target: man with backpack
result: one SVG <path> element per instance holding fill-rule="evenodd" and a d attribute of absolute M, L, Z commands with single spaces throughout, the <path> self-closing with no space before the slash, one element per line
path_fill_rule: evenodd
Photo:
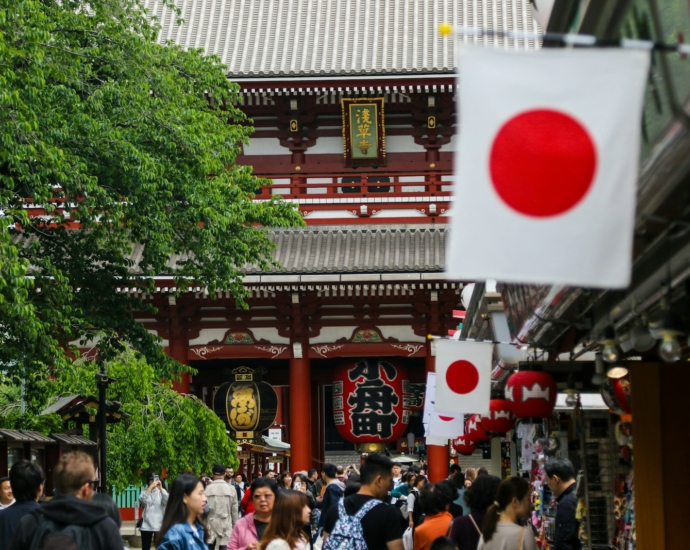
<path fill-rule="evenodd" d="M 382 454 L 375 453 L 367 457 L 360 471 L 361 485 L 359 492 L 339 501 L 337 507 L 333 507 L 325 513 L 323 550 L 403 550 L 402 536 L 399 518 L 400 514 L 396 508 L 383 502 L 391 488 L 393 475 L 393 462 Z"/>
<path fill-rule="evenodd" d="M 123 550 L 123 545 L 118 527 L 102 507 L 91 502 L 98 481 L 95 477 L 95 470 L 92 458 L 80 450 L 63 455 L 54 470 L 54 481 L 56 496 L 22 519 L 13 536 L 8 550 Z"/>

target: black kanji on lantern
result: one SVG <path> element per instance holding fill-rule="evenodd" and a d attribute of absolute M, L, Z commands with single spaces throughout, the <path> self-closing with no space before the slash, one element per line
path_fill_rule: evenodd
<path fill-rule="evenodd" d="M 352 423 L 353 436 L 377 435 L 383 439 L 392 437 L 393 428 L 398 422 L 399 418 L 393 408 L 399 403 L 400 397 L 395 393 L 394 389 L 381 378 L 381 373 L 385 374 L 388 380 L 394 380 L 397 374 L 395 369 L 390 363 L 383 361 L 360 361 L 347 375 L 351 381 L 364 379 L 355 383 L 355 389 L 348 397 L 348 403 L 351 408 L 350 415 Z"/>

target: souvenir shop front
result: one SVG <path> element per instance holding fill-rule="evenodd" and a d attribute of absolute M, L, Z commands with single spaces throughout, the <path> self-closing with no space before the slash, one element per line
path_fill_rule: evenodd
<path fill-rule="evenodd" d="M 576 517 L 580 520 L 579 537 L 584 549 L 591 550 L 617 549 L 630 550 L 636 549 L 634 482 L 632 451 L 632 417 L 630 413 L 629 380 L 608 378 L 603 384 L 601 394 L 559 394 L 554 413 L 546 418 L 520 421 L 516 429 L 519 474 L 529 478 L 533 488 L 534 509 L 532 522 L 538 533 L 538 544 L 546 550 L 552 548 L 555 529 L 556 499 L 549 489 L 544 468 L 545 462 L 554 457 L 568 458 L 573 464 L 577 473 L 576 493 L 579 500 Z"/>

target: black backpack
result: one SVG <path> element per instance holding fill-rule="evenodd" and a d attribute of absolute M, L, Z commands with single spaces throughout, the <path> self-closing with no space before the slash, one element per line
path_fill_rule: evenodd
<path fill-rule="evenodd" d="M 30 550 L 94 550 L 93 539 L 89 527 L 72 525 L 59 524 L 39 513 L 37 519 L 37 523 L 35 532 L 31 542 Z"/>

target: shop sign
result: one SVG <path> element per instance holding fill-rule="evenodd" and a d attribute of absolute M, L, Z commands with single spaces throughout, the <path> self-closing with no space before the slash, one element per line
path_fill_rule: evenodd
<path fill-rule="evenodd" d="M 269 464 L 281 464 L 284 462 L 284 458 L 281 456 L 277 456 L 273 457 L 269 457 L 268 460 Z"/>
<path fill-rule="evenodd" d="M 344 161 L 345 167 L 366 166 L 386 166 L 384 112 L 384 98 L 342 98 Z"/>
<path fill-rule="evenodd" d="M 249 451 L 241 451 L 237 453 L 238 459 L 242 460 L 246 460 L 250 458 L 251 454 Z"/>

